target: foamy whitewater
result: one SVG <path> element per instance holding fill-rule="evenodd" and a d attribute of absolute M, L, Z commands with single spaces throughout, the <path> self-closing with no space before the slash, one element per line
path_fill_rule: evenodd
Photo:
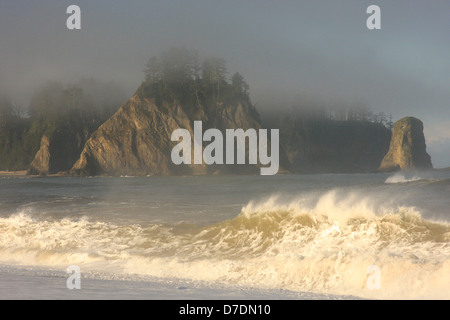
<path fill-rule="evenodd" d="M 442 170 L 424 173 L 313 175 L 169 177 L 75 178 L 0 178 L 0 299 L 248 299 L 450 299 L 450 173 Z M 68 290 L 66 267 L 77 264 L 81 270 L 81 289 Z M 374 275 L 368 272 L 371 266 L 378 268 L 379 288 L 370 287 L 369 279 Z"/>

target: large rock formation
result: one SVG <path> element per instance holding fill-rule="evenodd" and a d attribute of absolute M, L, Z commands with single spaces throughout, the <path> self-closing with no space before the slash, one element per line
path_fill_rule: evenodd
<path fill-rule="evenodd" d="M 88 138 L 96 126 L 77 123 L 75 120 L 75 123 L 67 122 L 60 125 L 54 130 L 51 132 L 45 132 L 41 139 L 40 147 L 35 156 L 28 169 L 27 174 L 32 175 L 42 175 L 53 174 L 70 169 L 78 158 L 83 147 Z"/>
<path fill-rule="evenodd" d="M 218 171 L 226 173 L 247 172 L 255 174 L 257 167 L 253 165 L 236 165 L 232 166 L 196 164 L 176 165 L 171 160 L 171 150 L 178 142 L 171 141 L 172 132 L 179 128 L 187 129 L 194 138 L 193 121 L 203 121 L 203 131 L 209 128 L 216 128 L 222 131 L 229 128 L 241 128 L 245 130 L 251 128 L 258 130 L 261 126 L 256 109 L 244 100 L 225 103 L 217 103 L 213 106 L 205 107 L 198 106 L 194 109 L 190 109 L 178 102 L 157 101 L 150 95 L 146 94 L 144 83 L 131 99 L 127 102 L 108 120 L 95 131 L 85 145 L 78 160 L 70 171 L 71 175 L 161 175 L 184 174 L 203 174 L 214 173 Z"/>
<path fill-rule="evenodd" d="M 394 126 L 389 149 L 387 153 L 383 159 L 379 168 L 380 171 L 391 171 L 417 169 L 432 169 L 431 157 L 429 155 L 426 150 L 425 138 L 423 132 L 423 124 L 421 120 L 413 117 L 406 117 L 397 121 Z"/>

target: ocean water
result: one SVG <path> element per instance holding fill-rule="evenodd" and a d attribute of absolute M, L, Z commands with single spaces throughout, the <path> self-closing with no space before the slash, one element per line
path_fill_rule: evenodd
<path fill-rule="evenodd" d="M 52 178 L 10 177 L 0 178 L 0 299 L 367 299 L 450 299 L 450 171 L 383 174 L 352 174 L 245 176 Z M 70 290 L 67 285 L 72 276 L 66 269 L 74 265 L 80 268 L 80 288 Z"/>

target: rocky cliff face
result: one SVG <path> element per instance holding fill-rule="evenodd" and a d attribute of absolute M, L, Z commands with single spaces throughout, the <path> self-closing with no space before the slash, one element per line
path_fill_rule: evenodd
<path fill-rule="evenodd" d="M 265 116 L 264 121 L 271 127 L 280 129 L 280 148 L 284 149 L 288 159 L 290 172 L 297 173 L 360 173 L 377 171 L 381 161 L 388 150 L 391 137 L 391 130 L 381 124 L 367 121 L 357 121 L 335 120 L 324 118 L 317 118 L 293 114 L 288 117 L 277 119 L 272 122 Z"/>
<path fill-rule="evenodd" d="M 396 122 L 394 126 L 389 149 L 387 153 L 383 159 L 379 168 L 380 171 L 411 170 L 409 169 L 432 169 L 431 158 L 426 151 L 425 138 L 423 132 L 423 124 L 421 120 L 413 117 L 405 117 Z"/>
<path fill-rule="evenodd" d="M 40 148 L 36 154 L 26 174 L 33 175 L 45 175 L 49 173 L 50 169 L 50 152 L 49 148 L 50 144 L 48 137 L 44 134 L 41 139 Z"/>
<path fill-rule="evenodd" d="M 244 129 L 253 128 L 257 130 L 261 127 L 256 110 L 244 101 L 239 101 L 227 104 L 221 103 L 207 109 L 200 107 L 195 110 L 187 112 L 180 103 L 155 102 L 153 98 L 141 93 L 143 88 L 139 88 L 135 95 L 95 132 L 86 143 L 79 158 L 70 171 L 71 175 L 160 175 L 183 174 L 207 174 L 223 170 L 227 172 L 233 169 L 222 165 L 208 166 L 204 164 L 188 164 L 174 165 L 171 159 L 171 150 L 178 143 L 171 141 L 171 136 L 174 130 L 181 128 L 187 129 L 194 138 L 193 121 L 203 121 L 203 132 L 208 128 L 216 128 L 222 131 L 228 128 L 240 128 Z M 256 171 L 255 166 L 244 166 L 240 165 L 239 170 L 245 169 Z"/>
<path fill-rule="evenodd" d="M 70 169 L 78 158 L 83 146 L 94 129 L 92 127 L 76 124 L 65 123 L 56 128 L 53 132 L 44 133 L 41 139 L 40 148 L 36 154 L 28 169 L 27 174 L 32 175 L 42 175 L 53 174 Z"/>

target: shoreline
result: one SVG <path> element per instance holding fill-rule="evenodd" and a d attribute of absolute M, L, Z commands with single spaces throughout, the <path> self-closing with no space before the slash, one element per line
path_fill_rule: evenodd
<path fill-rule="evenodd" d="M 0 170 L 0 178 L 3 177 L 128 177 L 123 175 L 96 175 L 92 176 L 86 175 L 87 176 L 81 175 L 68 175 L 61 172 L 49 174 L 28 174 L 26 170 L 9 171 L 7 170 Z M 335 172 L 331 173 L 327 172 L 314 172 L 310 173 L 302 172 L 303 173 L 295 172 L 287 172 L 283 171 L 275 175 L 309 175 L 332 174 L 360 174 L 383 173 L 408 172 L 399 170 L 400 171 L 382 172 L 384 171 L 362 172 Z M 426 171 L 430 172 L 450 171 L 450 166 L 445 168 L 434 168 Z M 213 176 L 219 174 L 206 174 L 204 175 L 191 175 L 194 176 Z M 145 177 L 150 175 L 136 175 L 132 177 Z M 222 174 L 225 176 L 231 176 L 237 174 Z M 164 175 L 154 175 L 157 176 L 166 176 Z M 177 176 L 175 175 L 166 175 L 169 176 Z"/>
<path fill-rule="evenodd" d="M 62 176 L 58 173 L 54 174 L 41 175 L 37 175 L 27 174 L 27 170 L 9 171 L 4 170 L 0 170 L 0 178 L 3 177 L 59 177 Z"/>
<path fill-rule="evenodd" d="M 20 171 L 0 171 L 0 177 L 22 177 L 27 176 L 27 172 L 26 170 L 22 170 Z"/>
<path fill-rule="evenodd" d="M 0 293 L 0 300 L 14 300 L 18 299 L 33 300 L 146 300 L 265 300 L 364 300 L 368 298 L 353 295 L 326 293 L 320 293 L 305 291 L 293 291 L 285 289 L 263 288 L 234 285 L 226 285 L 212 282 L 192 281 L 188 279 L 144 277 L 123 274 L 87 272 L 82 274 L 80 290 L 69 290 L 67 286 L 67 280 L 69 276 L 64 269 L 41 266 L 5 264 L 0 262 L 0 281 L 3 285 L 4 291 Z M 20 290 L 17 290 L 17 283 L 20 283 Z"/>

